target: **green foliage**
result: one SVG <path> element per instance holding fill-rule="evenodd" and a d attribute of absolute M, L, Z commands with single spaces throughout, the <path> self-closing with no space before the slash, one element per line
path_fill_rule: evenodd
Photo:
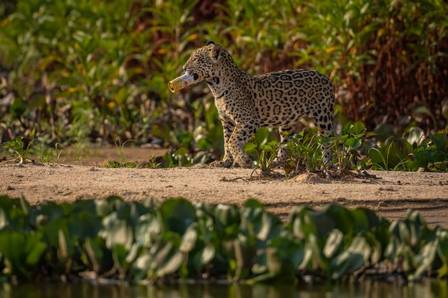
<path fill-rule="evenodd" d="M 279 144 L 277 140 L 273 136 L 270 129 L 262 128 L 258 129 L 254 136 L 249 142 L 245 144 L 245 152 L 249 154 L 255 161 L 255 165 L 264 173 L 269 171 L 272 167 L 277 154 L 279 148 Z"/>
<path fill-rule="evenodd" d="M 34 162 L 35 159 L 40 162 L 54 162 L 58 160 L 62 152 L 62 150 L 59 145 L 60 144 L 55 144 L 54 148 L 49 147 L 47 144 L 40 142 L 33 142 L 25 143 L 23 139 L 19 137 L 0 145 L 0 156 L 4 154 L 4 158 L 11 157 L 19 163 L 30 160 Z"/>
<path fill-rule="evenodd" d="M 147 202 L 126 202 L 118 197 L 96 200 L 82 200 L 72 203 L 56 204 L 49 202 L 31 207 L 24 199 L 13 199 L 3 196 L 0 200 L 0 264 L 2 281 L 17 277 L 21 281 L 44 277 L 77 276 L 85 272 L 92 272 L 99 277 L 116 278 L 133 282 L 169 281 L 175 279 L 220 279 L 253 283 L 263 281 L 289 281 L 306 276 L 319 279 L 338 280 L 360 275 L 398 273 L 410 280 L 416 280 L 426 276 L 444 278 L 448 277 L 448 232 L 440 228 L 430 228 L 416 212 L 411 212 L 403 219 L 391 223 L 370 210 L 362 208 L 350 209 L 333 204 L 319 210 L 304 206 L 293 209 L 285 223 L 265 210 L 262 204 L 253 199 L 246 201 L 243 206 L 195 204 L 181 198 L 168 199 L 161 203 Z"/>
<path fill-rule="evenodd" d="M 104 167 L 109 168 L 158 168 L 161 166 L 155 161 L 144 162 L 126 161 L 113 160 L 109 160 L 105 162 Z"/>
<path fill-rule="evenodd" d="M 435 171 L 448 171 L 448 136 L 446 132 L 441 132 L 429 135 L 427 138 L 420 129 L 414 128 L 409 131 L 407 138 L 402 138 L 398 139 L 393 137 L 388 138 L 377 147 L 371 148 L 368 153 L 373 169 L 388 170 L 401 170 L 414 171 L 418 170 Z"/>
<path fill-rule="evenodd" d="M 333 164 L 342 171 L 357 169 L 363 169 L 367 167 L 365 158 L 361 157 L 365 136 L 366 129 L 361 122 L 352 123 L 348 122 L 342 129 L 341 133 L 334 136 L 325 138 L 317 134 L 317 129 L 306 129 L 294 135 L 288 143 L 286 147 L 288 154 L 288 158 L 284 167 L 287 175 L 296 174 L 305 170 L 315 172 L 324 168 L 322 157 L 322 147 L 326 146 L 332 151 L 333 157 Z M 251 141 L 247 143 L 245 148 L 246 152 L 252 155 L 256 162 L 256 166 L 264 172 L 267 172 L 273 168 L 275 159 L 280 145 L 268 129 L 259 129 L 254 137 Z"/>
<path fill-rule="evenodd" d="M 28 155 L 28 151 L 24 144 L 22 139 L 21 138 L 17 138 L 8 142 L 2 146 L 1 147 L 2 151 L 6 151 L 7 153 L 12 155 L 16 157 L 17 158 L 19 162 L 23 162 L 24 158 Z"/>
<path fill-rule="evenodd" d="M 405 169 L 405 158 L 409 155 L 411 151 L 411 147 L 405 140 L 401 139 L 394 139 L 394 137 L 389 137 L 385 142 L 380 144 L 378 148 L 374 147 L 369 150 L 369 155 L 374 169 L 387 170 L 401 170 Z"/>
<path fill-rule="evenodd" d="M 335 164 L 343 171 L 355 169 L 362 169 L 366 168 L 366 160 L 360 155 L 365 146 L 365 141 L 366 129 L 363 123 L 359 122 L 354 123 L 347 123 L 342 129 L 341 134 L 335 136 L 330 140 L 330 144 L 331 144 L 330 148 L 334 148 L 335 160 L 336 160 Z"/>
<path fill-rule="evenodd" d="M 408 163 L 408 168 L 412 170 L 422 168 L 426 170 L 437 171 L 446 171 L 448 167 L 448 137 L 447 133 L 440 132 L 429 136 L 429 138 L 424 140 L 422 145 L 413 149 L 413 156 L 412 160 Z"/>
<path fill-rule="evenodd" d="M 325 168 L 322 157 L 322 149 L 325 145 L 332 153 L 332 165 L 342 172 L 353 170 L 365 169 L 367 167 L 365 158 L 362 156 L 364 147 L 366 128 L 361 122 L 352 123 L 348 122 L 345 126 L 343 126 L 340 133 L 333 136 L 327 137 L 319 136 L 316 130 L 305 130 L 296 135 L 288 144 L 288 150 L 289 156 L 285 168 L 287 174 L 295 174 L 305 170 L 313 172 L 318 171 Z"/>
<path fill-rule="evenodd" d="M 297 173 L 301 171 L 306 170 L 313 172 L 320 170 L 323 166 L 321 146 L 324 140 L 321 136 L 317 135 L 316 130 L 305 130 L 296 135 L 292 139 L 288 144 L 288 159 L 285 168 L 287 173 Z"/>
<path fill-rule="evenodd" d="M 344 113 L 355 119 L 364 121 L 370 129 L 381 123 L 393 123 L 397 125 L 410 124 L 415 121 L 421 126 L 444 127 L 446 120 L 443 116 L 442 100 L 446 95 L 447 90 L 444 86 L 443 71 L 446 61 L 446 46 L 448 42 L 448 23 L 446 17 L 448 6 L 445 1 L 371 1 L 367 0 L 337 1 L 312 1 L 305 10 L 302 23 L 303 39 L 310 43 L 298 54 L 303 62 L 309 62 L 332 76 L 340 87 L 339 99 L 343 106 Z"/>
<path fill-rule="evenodd" d="M 186 94 L 169 96 L 166 82 L 179 73 L 191 50 L 203 44 L 203 40 L 212 39 L 228 47 L 240 65 L 252 73 L 258 73 L 289 68 L 312 67 L 328 75 L 334 82 L 343 113 L 352 119 L 364 121 L 370 130 L 382 122 L 440 128 L 446 124 L 447 93 L 444 70 L 448 38 L 447 5 L 445 1 L 371 1 L 367 0 L 343 1 L 230 0 L 218 3 L 211 1 L 164 1 L 142 0 L 107 1 L 66 1 L 21 0 L 0 2 L 0 116 L 0 142 L 22 137 L 30 140 L 37 138 L 50 145 L 80 141 L 116 143 L 131 139 L 138 143 L 156 143 L 180 148 L 177 134 L 192 134 L 188 150 L 194 155 L 198 151 L 207 151 L 213 158 L 222 153 L 222 138 L 216 110 L 209 96 L 205 96 L 203 85 L 195 87 Z"/>
<path fill-rule="evenodd" d="M 162 7 L 155 8 L 153 2 L 121 1 L 93 3 L 89 1 L 59 2 L 35 0 L 31 1 L 19 1 L 15 9 L 0 22 L 0 66 L 7 71 L 2 92 L 3 96 L 12 96 L 12 103 L 2 107 L 2 113 L 6 113 L 5 121 L 11 129 L 10 133 L 20 132 L 21 136 L 46 135 L 50 142 L 72 140 L 95 140 L 96 136 L 111 143 L 120 140 L 135 139 L 141 142 L 149 141 L 147 132 L 173 128 L 168 124 L 178 110 L 179 103 L 169 101 L 165 82 L 174 75 L 178 63 L 185 59 L 185 53 L 180 54 L 179 44 L 160 45 L 155 39 L 158 34 L 169 34 L 167 29 L 178 22 L 185 10 L 189 15 L 192 3 L 162 3 Z M 148 15 L 158 15 L 156 23 L 147 28 Z M 178 128 L 185 128 L 180 119 L 172 124 Z"/>
<path fill-rule="evenodd" d="M 341 173 L 352 170 L 361 170 L 365 169 L 415 171 L 419 170 L 448 172 L 448 134 L 444 131 L 427 135 L 419 127 L 412 127 L 401 136 L 392 136 L 382 141 L 376 135 L 367 133 L 364 125 L 360 122 L 348 122 L 341 128 L 341 132 L 329 137 L 319 136 L 316 129 L 305 129 L 293 136 L 287 145 L 288 156 L 284 169 L 289 176 L 297 174 L 304 171 L 317 172 L 325 168 L 322 157 L 322 149 L 325 145 L 332 153 L 332 165 Z M 273 168 L 273 161 L 276 155 L 279 145 L 270 132 L 263 129 L 258 132 L 251 142 L 246 145 L 246 151 L 254 155 L 257 167 L 266 172 Z"/>

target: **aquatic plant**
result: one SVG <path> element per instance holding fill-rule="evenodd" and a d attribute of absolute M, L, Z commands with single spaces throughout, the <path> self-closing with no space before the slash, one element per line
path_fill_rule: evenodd
<path fill-rule="evenodd" d="M 158 202 L 151 201 L 141 202 L 125 201 L 118 197 L 94 200 L 90 199 L 58 204 L 48 201 L 38 205 L 30 205 L 23 199 L 16 199 L 0 196 L 0 281 L 24 281 L 39 278 L 65 278 L 69 280 L 74 277 L 120 279 L 138 283 L 173 281 L 185 279 L 226 280 L 230 282 L 243 282 L 252 283 L 264 281 L 325 280 L 355 279 L 371 275 L 403 278 L 407 280 L 417 280 L 424 277 L 448 278 L 448 231 L 439 227 L 429 227 L 417 212 L 411 211 L 403 219 L 391 222 L 366 208 L 347 208 L 334 204 L 318 209 L 302 206 L 295 207 L 285 220 L 265 210 L 263 205 L 253 199 L 247 200 L 242 206 L 226 205 L 194 204 L 182 198 L 173 198 Z"/>

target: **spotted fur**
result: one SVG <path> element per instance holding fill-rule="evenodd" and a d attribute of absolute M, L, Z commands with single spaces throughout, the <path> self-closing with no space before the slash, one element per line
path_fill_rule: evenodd
<path fill-rule="evenodd" d="M 209 43 L 205 46 L 195 50 L 184 66 L 184 70 L 192 74 L 196 83 L 206 81 L 214 97 L 224 132 L 225 153 L 222 161 L 215 162 L 214 165 L 228 167 L 234 165 L 238 165 L 242 167 L 249 167 L 253 164 L 243 149 L 244 145 L 259 127 L 274 127 L 280 129 L 281 143 L 277 158 L 279 164 L 287 158 L 287 153 L 284 145 L 292 134 L 300 118 L 304 116 L 311 117 L 322 134 L 331 136 L 333 129 L 334 95 L 333 86 L 327 77 L 313 70 L 288 70 L 253 76 L 238 68 L 231 56 L 225 49 L 213 43 Z M 329 148 L 323 148 L 324 162 L 328 163 L 331 158 Z"/>

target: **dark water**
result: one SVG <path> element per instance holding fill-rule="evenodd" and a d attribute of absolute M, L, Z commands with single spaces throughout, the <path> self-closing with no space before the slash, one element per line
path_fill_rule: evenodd
<path fill-rule="evenodd" d="M 144 298 L 194 298 L 198 297 L 215 298 L 222 298 L 226 297 L 237 298 L 278 298 L 301 297 L 310 298 L 319 297 L 363 297 L 380 298 L 413 297 L 417 298 L 436 297 L 448 297 L 448 281 L 432 281 L 403 285 L 390 283 L 367 281 L 358 284 L 318 285 L 314 286 L 306 285 L 270 285 L 260 284 L 252 286 L 242 285 L 217 285 L 213 284 L 199 285 L 151 286 L 100 285 L 94 285 L 87 283 L 64 284 L 58 283 L 27 284 L 18 286 L 6 285 L 0 285 L 0 298 L 76 298 L 80 297 L 105 298 L 125 298 L 129 297 Z"/>

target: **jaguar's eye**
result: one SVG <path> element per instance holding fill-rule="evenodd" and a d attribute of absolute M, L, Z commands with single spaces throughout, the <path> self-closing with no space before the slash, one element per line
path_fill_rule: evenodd
<path fill-rule="evenodd" d="M 193 75 L 193 79 L 196 80 L 199 78 L 198 74 L 194 73 L 191 75 Z"/>

